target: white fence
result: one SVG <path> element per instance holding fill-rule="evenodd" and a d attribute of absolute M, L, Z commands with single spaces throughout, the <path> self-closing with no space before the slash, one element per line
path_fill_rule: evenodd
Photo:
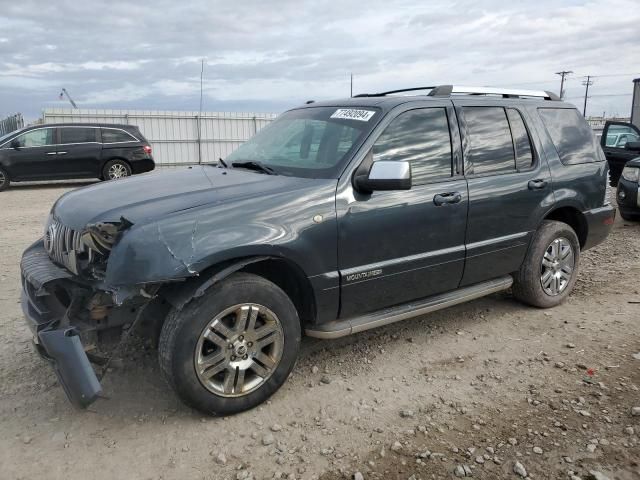
<path fill-rule="evenodd" d="M 23 127 L 24 123 L 22 115 L 18 112 L 17 114 L 11 115 L 3 119 L 0 119 L 0 136 L 4 135 L 19 129 Z"/>
<path fill-rule="evenodd" d="M 152 146 L 154 159 L 158 165 L 166 166 L 205 163 L 216 163 L 219 158 L 224 158 L 263 127 L 276 118 L 277 114 L 269 113 L 224 113 L 202 112 L 201 117 L 198 112 L 122 110 L 82 109 L 53 108 L 43 110 L 43 123 L 52 123 L 74 122 L 83 123 L 112 123 L 137 125 Z"/>

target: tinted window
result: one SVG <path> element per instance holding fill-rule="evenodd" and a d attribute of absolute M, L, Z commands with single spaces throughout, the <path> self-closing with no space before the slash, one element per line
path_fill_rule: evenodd
<path fill-rule="evenodd" d="M 520 112 L 514 109 L 507 109 L 507 113 L 515 146 L 516 154 L 516 168 L 519 170 L 525 170 L 531 167 L 533 163 L 533 154 L 530 139 Z"/>
<path fill-rule="evenodd" d="M 561 160 L 565 164 L 574 164 L 594 162 L 598 160 L 591 129 L 577 110 L 573 109 L 541 108 L 538 111 Z"/>
<path fill-rule="evenodd" d="M 54 130 L 50 128 L 43 129 L 33 130 L 17 137 L 16 138 L 20 147 L 36 147 L 49 145 L 53 145 L 53 134 Z"/>
<path fill-rule="evenodd" d="M 468 157 L 473 166 L 473 174 L 481 174 L 511 171 L 515 171 L 514 149 L 510 130 L 505 111 L 502 107 L 464 107 L 463 112 L 467 127 Z"/>
<path fill-rule="evenodd" d="M 72 127 L 66 128 L 62 127 L 64 128 L 60 128 L 60 144 L 66 144 L 79 143 L 96 142 L 96 134 L 98 129 L 94 128 L 90 128 Z"/>
<path fill-rule="evenodd" d="M 102 143 L 111 143 L 128 142 L 137 141 L 131 135 L 126 132 L 121 130 L 111 129 L 102 129 Z"/>
<path fill-rule="evenodd" d="M 401 114 L 392 121 L 378 139 L 373 147 L 373 161 L 383 160 L 410 161 L 412 169 L 412 184 L 420 184 L 437 179 L 451 176 L 451 144 L 446 112 L 444 108 L 432 108 L 412 110 Z"/>

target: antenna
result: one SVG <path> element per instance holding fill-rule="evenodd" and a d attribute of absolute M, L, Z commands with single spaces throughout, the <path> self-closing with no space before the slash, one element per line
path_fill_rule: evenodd
<path fill-rule="evenodd" d="M 62 90 L 60 94 L 60 99 L 62 100 L 64 95 L 65 96 L 66 96 L 68 100 L 71 104 L 73 108 L 77 109 L 78 108 L 76 104 L 67 91 L 66 88 L 62 88 Z"/>
<path fill-rule="evenodd" d="M 203 84 L 204 64 L 205 60 L 203 58 L 201 61 L 200 90 L 200 94 L 199 111 L 197 124 L 198 130 L 198 163 L 201 164 L 202 162 L 201 129 L 202 106 L 203 104 Z"/>

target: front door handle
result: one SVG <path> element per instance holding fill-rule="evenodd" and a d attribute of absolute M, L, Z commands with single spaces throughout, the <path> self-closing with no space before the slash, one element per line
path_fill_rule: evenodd
<path fill-rule="evenodd" d="M 57 152 L 57 155 L 64 155 L 68 153 L 65 151 L 61 151 L 63 152 Z"/>
<path fill-rule="evenodd" d="M 46 155 L 57 155 L 57 152 L 47 152 Z"/>
<path fill-rule="evenodd" d="M 436 194 L 433 199 L 433 201 L 436 206 L 440 206 L 448 204 L 453 204 L 458 203 L 462 200 L 462 196 L 460 192 L 445 192 L 447 193 Z"/>
<path fill-rule="evenodd" d="M 533 179 L 535 180 L 530 180 L 528 183 L 528 189 L 533 190 L 537 190 L 545 188 L 547 185 L 547 181 L 543 179 Z"/>

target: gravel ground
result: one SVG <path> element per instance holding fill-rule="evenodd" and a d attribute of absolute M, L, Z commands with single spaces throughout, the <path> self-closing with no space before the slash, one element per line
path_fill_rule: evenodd
<path fill-rule="evenodd" d="M 131 344 L 103 380 L 105 395 L 86 411 L 75 411 L 67 402 L 49 366 L 33 352 L 19 306 L 19 259 L 22 251 L 41 234 L 46 213 L 57 196 L 79 184 L 18 186 L 0 194 L 0 425 L 0 479 L 272 479 L 422 479 L 471 477 L 481 479 L 509 478 L 558 479 L 640 479 L 640 335 L 637 330 L 640 308 L 640 225 L 617 221 L 608 242 L 584 253 L 577 288 L 565 304 L 550 310 L 537 310 L 517 303 L 506 292 L 430 315 L 336 341 L 304 339 L 299 362 L 287 384 L 262 407 L 230 418 L 208 418 L 183 406 L 161 380 L 154 351 Z"/>

